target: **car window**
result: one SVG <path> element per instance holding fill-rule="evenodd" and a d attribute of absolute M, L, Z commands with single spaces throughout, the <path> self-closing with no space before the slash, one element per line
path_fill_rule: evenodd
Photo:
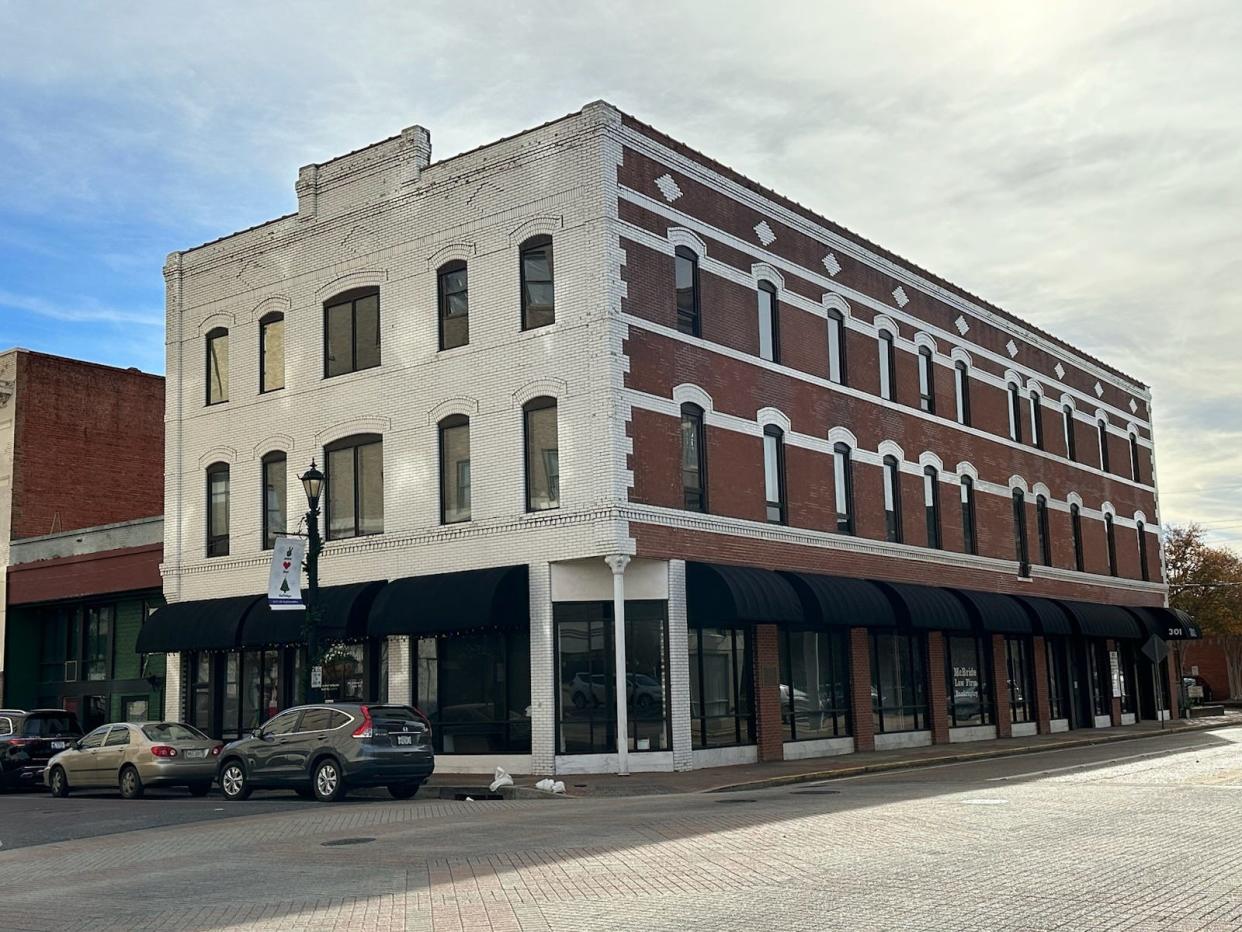
<path fill-rule="evenodd" d="M 32 737 L 65 736 L 73 736 L 80 735 L 81 731 L 75 717 L 69 713 L 36 713 L 26 717 L 24 735 Z"/>
<path fill-rule="evenodd" d="M 130 744 L 130 733 L 127 727 L 118 725 L 113 727 L 107 736 L 104 747 L 123 746 Z"/>
<path fill-rule="evenodd" d="M 303 732 L 324 730 L 333 727 L 332 716 L 332 711 L 324 708 L 315 708 L 305 710 L 298 730 Z"/>
<path fill-rule="evenodd" d="M 372 715 L 374 734 L 381 735 L 391 732 L 417 731 L 424 727 L 420 718 L 409 707 L 401 706 L 394 706 L 376 707 L 372 706 L 369 710 Z"/>
<path fill-rule="evenodd" d="M 205 734 L 193 727 L 182 723 L 172 722 L 165 722 L 143 726 L 143 732 L 151 741 L 169 741 L 173 742 L 184 741 L 204 741 L 209 740 Z"/>
<path fill-rule="evenodd" d="M 7 736 L 13 734 L 12 720 L 6 717 L 0 717 L 0 736 Z"/>
<path fill-rule="evenodd" d="M 83 749 L 92 749 L 101 747 L 103 743 L 105 736 L 110 726 L 101 726 L 90 733 L 82 740 L 81 745 Z"/>
<path fill-rule="evenodd" d="M 262 731 L 267 734 L 278 735 L 289 734 L 296 730 L 296 726 L 302 710 L 294 710 L 279 714 L 264 725 Z"/>

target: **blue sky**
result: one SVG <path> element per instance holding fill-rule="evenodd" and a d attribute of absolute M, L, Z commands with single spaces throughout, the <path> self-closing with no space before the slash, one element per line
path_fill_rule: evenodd
<path fill-rule="evenodd" d="M 329 3 L 83 5 L 0 1 L 0 141 L 0 348 L 12 345 L 162 372 L 163 264 L 165 254 L 291 211 L 297 167 L 364 145 L 418 121 L 431 129 L 436 157 L 444 157 L 605 98 L 710 154 L 1152 384 L 1163 519 L 1205 522 L 1219 541 L 1242 542 L 1242 222 L 1242 7 L 1227 0 L 1016 4 L 957 2 L 740 4 L 634 2 L 619 20 L 615 4 Z"/>

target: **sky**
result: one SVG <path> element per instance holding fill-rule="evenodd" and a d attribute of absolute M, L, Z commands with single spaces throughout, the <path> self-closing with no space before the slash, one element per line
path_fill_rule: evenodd
<path fill-rule="evenodd" d="M 292 211 L 297 166 L 333 157 L 418 123 L 430 128 L 437 160 L 603 99 L 1151 385 L 1163 523 L 1201 522 L 1215 542 L 1242 547 L 1242 22 L 1237 2 L 914 2 L 863 3 L 595 2 L 520 4 L 446 3 L 32 3 L 0 0 L 0 299 L 0 348 L 15 346 L 163 372 L 163 261 L 167 254 Z"/>

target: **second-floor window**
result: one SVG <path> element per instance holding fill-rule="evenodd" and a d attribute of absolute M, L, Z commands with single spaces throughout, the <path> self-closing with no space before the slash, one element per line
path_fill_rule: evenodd
<path fill-rule="evenodd" d="M 230 470 L 227 463 L 215 463 L 208 467 L 206 473 L 207 520 L 206 525 L 206 557 L 228 556 L 229 552 Z"/>
<path fill-rule="evenodd" d="M 1150 581 L 1150 574 L 1147 557 L 1147 548 L 1146 531 L 1144 523 L 1141 520 L 1136 522 L 1139 562 L 1140 566 L 1141 578 L 1145 581 Z"/>
<path fill-rule="evenodd" d="M 439 349 L 445 350 L 467 345 L 469 341 L 469 296 L 467 263 L 459 260 L 444 264 L 437 272 L 437 290 L 439 325 Z"/>
<path fill-rule="evenodd" d="M 1108 435 L 1108 429 L 1107 422 L 1103 419 L 1097 420 L 1097 429 L 1099 441 L 1100 455 L 1099 463 L 1101 471 L 1110 472 L 1110 465 Z"/>
<path fill-rule="evenodd" d="M 1081 518 L 1081 510 L 1079 504 L 1073 503 L 1070 505 L 1071 521 L 1071 532 L 1075 564 L 1075 569 L 1081 573 L 1084 569 L 1084 559 Z"/>
<path fill-rule="evenodd" d="M 900 480 L 900 466 L 895 456 L 888 455 L 883 458 L 883 486 L 885 517 L 886 539 L 891 542 L 902 542 L 902 532 Z"/>
<path fill-rule="evenodd" d="M 1041 494 L 1036 497 L 1036 517 L 1038 545 L 1039 554 L 1041 563 L 1046 566 L 1052 566 L 1051 544 L 1047 498 Z"/>
<path fill-rule="evenodd" d="M 544 235 L 531 238 L 522 244 L 520 251 L 521 294 L 522 304 L 522 329 L 527 330 L 549 325 L 555 322 L 555 302 L 553 244 L 550 236 Z"/>
<path fill-rule="evenodd" d="M 285 319 L 283 313 L 275 312 L 263 316 L 260 320 L 260 393 L 279 390 L 285 388 L 285 356 L 284 337 Z"/>
<path fill-rule="evenodd" d="M 1032 426 L 1032 444 L 1038 449 L 1043 449 L 1044 445 L 1042 414 L 1042 400 L 1039 392 L 1031 392 L 1030 399 Z"/>
<path fill-rule="evenodd" d="M 326 519 L 328 539 L 343 539 L 382 533 L 384 516 L 383 445 L 379 435 L 359 435 L 335 442 L 326 448 Z"/>
<path fill-rule="evenodd" d="M 699 282 L 698 256 L 686 246 L 677 246 L 675 253 L 675 280 L 677 315 L 677 327 L 680 332 L 697 337 L 701 335 Z"/>
<path fill-rule="evenodd" d="M 1009 423 L 1009 438 L 1016 442 L 1021 442 L 1022 436 L 1021 407 L 1019 389 L 1017 384 L 1011 382 L 1007 384 Z"/>
<path fill-rule="evenodd" d="M 1105 512 L 1104 519 L 1106 535 L 1108 564 L 1109 574 L 1114 577 L 1118 575 L 1118 571 L 1116 551 L 1115 529 L 1114 518 L 1111 513 Z"/>
<path fill-rule="evenodd" d="M 1135 482 L 1143 482 L 1142 477 L 1138 439 L 1135 433 L 1131 432 L 1128 436 L 1131 462 L 1132 478 Z"/>
<path fill-rule="evenodd" d="M 942 544 L 939 499 L 939 486 L 938 471 L 931 465 L 924 467 L 924 501 L 927 536 L 927 547 L 940 550 Z"/>
<path fill-rule="evenodd" d="M 878 334 L 878 355 L 880 396 L 887 400 L 894 401 L 895 370 L 894 347 L 894 336 L 887 330 L 881 329 Z"/>
<path fill-rule="evenodd" d="M 757 290 L 758 329 L 759 335 L 759 355 L 765 360 L 779 362 L 780 357 L 779 346 L 779 316 L 776 287 L 769 282 L 760 280 Z"/>
<path fill-rule="evenodd" d="M 783 439 L 783 432 L 776 426 L 770 425 L 764 428 L 763 443 L 764 473 L 766 506 L 766 518 L 769 523 L 787 524 L 787 509 Z"/>
<path fill-rule="evenodd" d="M 839 442 L 834 445 L 834 489 L 836 513 L 836 528 L 839 533 L 854 535 L 854 520 L 851 448 L 843 442 Z"/>
<path fill-rule="evenodd" d="M 932 352 L 929 347 L 924 346 L 919 348 L 918 362 L 919 368 L 919 378 L 920 406 L 923 411 L 930 413 L 935 413 L 934 362 Z"/>
<path fill-rule="evenodd" d="M 380 366 L 380 320 L 379 291 L 375 288 L 363 288 L 346 292 L 325 302 L 325 378 Z"/>
<path fill-rule="evenodd" d="M 964 552 L 971 554 L 977 554 L 977 538 L 973 478 L 964 475 L 961 479 L 961 502 Z"/>
<path fill-rule="evenodd" d="M 470 423 L 468 418 L 462 415 L 453 415 L 443 419 L 439 425 L 441 523 L 446 524 L 468 521 L 471 517 L 471 478 Z"/>
<path fill-rule="evenodd" d="M 703 408 L 691 403 L 681 405 L 681 463 L 684 506 L 687 510 L 706 513 L 707 509 L 707 478 L 706 443 Z"/>
<path fill-rule="evenodd" d="M 827 316 L 828 378 L 832 381 L 839 384 L 846 384 L 845 326 L 843 314 L 834 309 L 829 309 Z"/>
<path fill-rule="evenodd" d="M 287 482 L 287 460 L 285 452 L 277 451 L 267 454 L 262 458 L 263 506 L 263 549 L 270 550 L 275 546 L 275 538 L 286 532 Z"/>
<path fill-rule="evenodd" d="M 557 399 L 549 397 L 540 397 L 527 402 L 524 408 L 524 429 L 527 511 L 533 512 L 558 508 L 560 492 L 558 423 Z"/>
<path fill-rule="evenodd" d="M 1021 489 L 1014 489 L 1012 494 L 1013 500 L 1013 515 L 1015 550 L 1015 556 L 1018 563 L 1019 563 L 1019 575 L 1029 575 L 1029 556 L 1027 534 L 1025 504 L 1025 496 Z"/>
<path fill-rule="evenodd" d="M 955 380 L 956 419 L 960 424 L 969 426 L 971 421 L 970 412 L 969 372 L 967 364 L 960 360 L 955 363 L 954 371 Z"/>
<path fill-rule="evenodd" d="M 1067 458 L 1072 461 L 1076 461 L 1076 446 L 1074 409 L 1071 405 L 1065 404 L 1062 409 L 1063 417 L 1063 428 L 1065 445 Z"/>
<path fill-rule="evenodd" d="M 206 404 L 211 405 L 228 401 L 229 393 L 229 331 L 223 328 L 215 328 L 206 334 Z"/>

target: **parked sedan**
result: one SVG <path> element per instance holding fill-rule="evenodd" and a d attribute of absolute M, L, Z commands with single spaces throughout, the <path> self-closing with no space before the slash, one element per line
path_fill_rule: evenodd
<path fill-rule="evenodd" d="M 9 787 L 42 785 L 44 771 L 53 755 L 73 745 L 83 734 L 74 714 L 66 711 L 45 709 L 29 711 L 13 710 L 0 710 L 0 791 Z"/>
<path fill-rule="evenodd" d="M 410 706 L 342 703 L 295 707 L 278 714 L 248 736 L 225 746 L 220 756 L 219 779 L 225 800 L 244 800 L 256 788 L 288 788 L 323 801 L 341 800 L 350 787 L 385 786 L 395 799 L 410 799 L 434 770 L 431 724 L 416 710 Z"/>
<path fill-rule="evenodd" d="M 176 722 L 152 722 L 148 723 L 118 723 L 101 726 L 49 761 L 45 778 L 53 796 L 62 797 L 77 789 L 116 787 L 126 799 L 139 799 L 148 787 L 184 786 L 195 797 L 204 796 L 210 791 L 222 745 L 191 726 Z"/>

